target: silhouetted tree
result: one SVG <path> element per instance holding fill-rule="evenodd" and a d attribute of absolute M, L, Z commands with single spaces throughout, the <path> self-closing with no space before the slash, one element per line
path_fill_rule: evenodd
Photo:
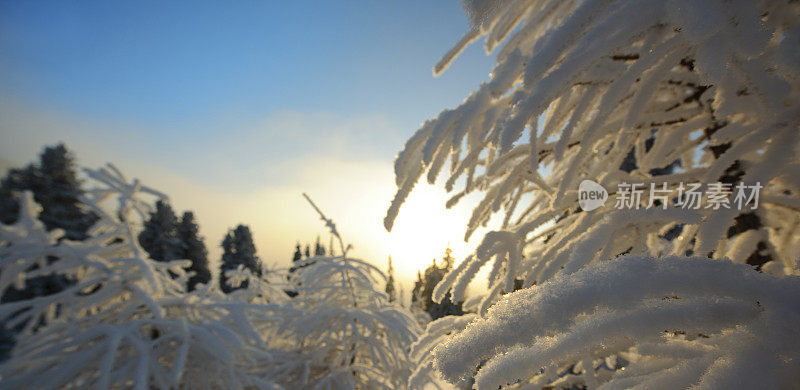
<path fill-rule="evenodd" d="M 300 241 L 296 242 L 296 248 L 292 258 L 292 265 L 289 269 L 289 274 L 285 275 L 287 280 L 291 280 L 291 274 L 295 272 L 296 270 L 305 266 L 305 265 L 299 266 L 295 264 L 303 258 Z M 294 297 L 298 295 L 297 291 L 293 289 L 285 289 L 284 292 L 290 297 Z"/>
<path fill-rule="evenodd" d="M 34 188 L 35 200 L 41 204 L 43 209 L 39 217 L 48 229 L 60 228 L 65 231 L 65 238 L 75 240 L 83 240 L 86 236 L 86 232 L 98 218 L 92 213 L 86 211 L 80 200 L 83 192 L 80 187 L 80 182 L 77 178 L 74 165 L 74 158 L 63 143 L 52 147 L 47 147 L 40 156 L 39 177 L 41 181 L 39 189 Z"/>
<path fill-rule="evenodd" d="M 296 245 L 296 249 L 293 255 L 292 261 L 295 262 L 296 262 L 302 259 L 302 253 L 300 244 L 299 241 Z"/>
<path fill-rule="evenodd" d="M 58 228 L 64 230 L 64 238 L 74 240 L 85 239 L 88 228 L 97 220 L 97 216 L 87 210 L 80 200 L 82 192 L 74 167 L 74 158 L 62 143 L 51 147 L 45 147 L 40 156 L 38 165 L 30 164 L 25 168 L 9 170 L 5 177 L 0 181 L 0 222 L 11 225 L 17 221 L 19 209 L 19 194 L 23 191 L 31 191 L 34 195 L 34 199 L 43 207 L 39 217 L 48 230 Z M 62 275 L 41 275 L 27 281 L 24 290 L 10 289 L 1 297 L 3 302 L 13 301 L 51 294 L 62 290 L 72 282 Z"/>
<path fill-rule="evenodd" d="M 448 247 L 443 258 L 441 267 L 437 263 L 435 258 L 431 265 L 422 273 L 418 272 L 418 278 L 412 291 L 412 304 L 415 304 L 428 313 L 433 320 L 449 315 L 463 315 L 462 303 L 453 303 L 450 298 L 450 292 L 448 292 L 443 300 L 439 303 L 434 302 L 432 298 L 433 291 L 435 287 L 453 267 L 454 258 L 450 256 L 452 252 Z"/>
<path fill-rule="evenodd" d="M 174 260 L 182 258 L 185 250 L 183 244 L 178 236 L 178 220 L 171 206 L 166 202 L 159 199 L 156 203 L 156 209 L 150 213 L 149 217 L 144 223 L 144 228 L 138 237 L 140 245 L 146 250 L 152 259 L 162 261 Z"/>
<path fill-rule="evenodd" d="M 202 239 L 199 235 L 199 228 L 191 211 L 185 211 L 177 227 L 177 235 L 182 244 L 184 251 L 182 258 L 191 260 L 192 264 L 188 270 L 196 272 L 188 281 L 188 290 L 192 291 L 198 283 L 208 283 L 212 277 L 208 267 L 207 250 Z"/>
<path fill-rule="evenodd" d="M 0 183 L 0 219 L 3 223 L 10 224 L 16 221 L 18 210 L 18 196 L 21 191 L 29 190 L 33 192 L 35 200 L 42 208 L 39 218 L 45 225 L 48 230 L 59 228 L 64 230 L 64 238 L 72 240 L 81 240 L 85 238 L 87 230 L 93 225 L 97 218 L 92 212 L 87 210 L 80 200 L 83 193 L 75 169 L 74 157 L 62 143 L 55 146 L 46 147 L 40 155 L 38 166 L 31 164 L 21 169 L 11 169 L 6 176 Z"/>
<path fill-rule="evenodd" d="M 30 164 L 22 169 L 10 169 L 0 183 L 0 222 L 7 224 L 14 224 L 18 220 L 20 192 L 32 191 L 35 201 L 43 208 L 38 217 L 48 230 L 60 229 L 64 231 L 63 239 L 76 240 L 85 239 L 87 231 L 97 219 L 96 215 L 88 210 L 80 199 L 83 193 L 74 168 L 74 158 L 62 143 L 51 147 L 45 147 L 39 157 L 38 165 Z M 3 293 L 0 302 L 5 303 L 25 300 L 57 293 L 74 284 L 74 280 L 62 274 L 52 273 L 28 278 L 25 282 L 25 287 L 21 289 L 10 288 Z M 0 355 L 5 354 L 14 343 L 14 334 L 26 323 L 21 323 L 14 329 L 3 329 L 0 333 Z M 54 257 L 47 257 L 47 263 L 59 261 Z"/>
<path fill-rule="evenodd" d="M 388 297 L 389 302 L 394 302 L 397 298 L 396 294 L 396 290 L 394 278 L 394 268 L 393 268 L 391 256 L 389 258 L 385 291 Z"/>
<path fill-rule="evenodd" d="M 326 251 L 324 247 L 324 246 L 321 245 L 319 236 L 318 235 L 316 241 L 315 245 L 314 256 L 324 256 L 326 255 Z"/>
<path fill-rule="evenodd" d="M 227 278 L 224 273 L 229 270 L 237 269 L 239 265 L 242 265 L 256 275 L 261 276 L 260 264 L 260 260 L 257 255 L 251 232 L 248 226 L 239 224 L 234 230 L 230 230 L 226 235 L 222 243 L 223 251 L 220 276 L 220 286 L 223 291 L 227 293 L 239 288 L 246 288 L 247 284 L 246 280 L 240 287 L 233 288 L 227 284 Z"/>

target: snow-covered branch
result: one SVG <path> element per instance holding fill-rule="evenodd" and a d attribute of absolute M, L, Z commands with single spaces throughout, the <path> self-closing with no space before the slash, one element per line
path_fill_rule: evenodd
<path fill-rule="evenodd" d="M 479 387 L 517 386 L 594 387 L 612 378 L 618 386 L 649 385 L 670 374 L 670 388 L 701 381 L 714 387 L 762 381 L 779 387 L 798 379 L 790 374 L 799 345 L 772 340 L 772 328 L 789 329 L 798 325 L 796 281 L 800 251 L 800 213 L 793 200 L 800 192 L 800 57 L 800 4 L 787 0 L 735 1 L 702 0 L 634 1 L 464 0 L 471 28 L 434 68 L 440 74 L 465 47 L 484 36 L 487 53 L 495 52 L 497 63 L 489 79 L 459 105 L 424 123 L 399 153 L 394 166 L 397 191 L 383 223 L 390 230 L 404 201 L 423 176 L 431 184 L 444 175 L 444 188 L 453 193 L 448 208 L 473 192 L 483 194 L 466 226 L 466 239 L 498 213 L 503 217 L 500 228 L 486 234 L 475 252 L 460 263 L 437 286 L 433 299 L 442 299 L 449 290 L 458 301 L 483 267 L 489 266 L 488 289 L 476 308 L 481 319 L 445 337 L 432 329 L 421 340 L 446 339 L 435 351 L 434 367 L 452 382 L 476 380 Z M 621 202 L 585 211 L 578 200 L 578 187 L 588 179 Z M 760 188 L 761 202 L 744 208 L 720 204 L 725 188 Z M 687 184 L 715 186 L 719 194 L 700 199 L 695 207 L 688 207 Z M 660 198 L 624 196 L 634 186 L 660 190 Z M 627 274 L 649 277 L 650 284 L 623 283 Z M 743 366 L 749 361 L 764 362 L 755 375 Z M 664 330 L 687 333 L 683 339 L 665 335 Z M 769 346 L 771 352 L 758 351 L 759 342 Z M 643 274 L 642 264 L 654 269 Z M 420 373 L 429 362 L 421 359 Z M 751 377 L 738 383 L 745 371 Z"/>

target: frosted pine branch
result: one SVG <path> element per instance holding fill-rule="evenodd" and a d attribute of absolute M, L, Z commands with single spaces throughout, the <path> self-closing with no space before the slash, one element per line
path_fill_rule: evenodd
<path fill-rule="evenodd" d="M 792 324 L 800 324 L 800 280 L 796 277 L 775 277 L 754 271 L 751 267 L 726 261 L 700 258 L 628 256 L 549 281 L 539 287 L 508 294 L 488 310 L 486 318 L 475 321 L 434 349 L 434 366 L 452 381 L 471 377 L 477 368 L 476 382 L 479 388 L 493 389 L 504 385 L 530 382 L 544 385 L 558 379 L 554 367 L 562 367 L 578 361 L 584 361 L 583 383 L 588 383 L 603 359 L 619 354 L 631 361 L 624 371 L 617 372 L 605 385 L 611 388 L 658 383 L 662 375 L 669 375 L 670 387 L 696 384 L 713 388 L 760 386 L 784 388 L 798 381 L 800 350 Z M 758 373 L 748 368 L 757 361 Z"/>

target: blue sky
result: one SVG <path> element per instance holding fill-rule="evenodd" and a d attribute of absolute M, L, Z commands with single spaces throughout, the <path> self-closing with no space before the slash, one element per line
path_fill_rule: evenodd
<path fill-rule="evenodd" d="M 194 188 L 193 196 L 175 195 L 176 208 L 196 208 L 202 224 L 204 211 L 216 207 L 204 191 L 226 197 L 218 202 L 236 202 L 238 198 L 273 192 L 278 188 L 317 191 L 320 204 L 329 193 L 358 191 L 372 180 L 373 173 L 362 172 L 363 183 L 349 182 L 349 171 L 374 168 L 381 181 L 391 182 L 390 165 L 395 154 L 423 120 L 459 103 L 488 75 L 494 60 L 477 44 L 466 51 L 443 76 L 434 79 L 430 68 L 469 28 L 458 1 L 355 2 L 265 1 L 218 2 L 0 1 L 0 157 L 17 165 L 34 159 L 42 145 L 62 141 L 74 150 L 81 164 L 92 166 L 110 159 L 127 169 L 131 175 L 158 182 L 168 194 Z M 206 234 L 212 242 L 224 228 L 252 215 L 242 209 L 241 214 L 209 222 Z M 280 255 L 284 247 L 265 244 L 265 257 Z M 332 175 L 342 177 L 327 188 L 314 186 Z M 286 237 L 301 233 L 286 227 Z M 362 235 L 367 227 L 358 227 L 354 235 Z"/>
<path fill-rule="evenodd" d="M 3 93 L 26 103 L 102 119 L 133 121 L 157 135 L 167 128 L 172 136 L 216 137 L 231 121 L 248 122 L 273 112 L 284 110 L 331 111 L 345 116 L 379 112 L 408 132 L 446 106 L 458 103 L 488 72 L 492 60 L 474 49 L 451 71 L 436 80 L 431 75 L 431 66 L 466 30 L 468 25 L 457 1 L 359 2 L 280 2 L 248 1 L 227 3 L 142 1 L 132 2 L 12 2 L 4 1 L 0 7 L 0 83 Z"/>

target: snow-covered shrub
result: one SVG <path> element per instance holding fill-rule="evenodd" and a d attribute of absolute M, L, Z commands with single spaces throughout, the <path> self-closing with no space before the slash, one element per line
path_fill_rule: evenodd
<path fill-rule="evenodd" d="M 443 111 L 438 117 L 426 122 L 408 141 L 394 163 L 398 191 L 383 223 L 390 230 L 404 200 L 423 175 L 432 184 L 449 162 L 445 189 L 456 192 L 446 206 L 450 207 L 472 192 L 484 193 L 467 226 L 466 238 L 498 212 L 503 216 L 501 229 L 487 233 L 474 255 L 467 258 L 443 279 L 435 291 L 435 299 L 442 299 L 449 290 L 458 301 L 479 270 L 490 263 L 489 288 L 477 310 L 489 323 L 512 313 L 489 307 L 520 285 L 530 294 L 547 295 L 547 281 L 562 282 L 577 272 L 623 255 L 680 256 L 694 255 L 749 264 L 770 275 L 797 275 L 800 256 L 800 193 L 798 143 L 800 131 L 800 3 L 787 0 L 682 0 L 624 1 L 473 0 L 463 1 L 473 27 L 433 70 L 441 73 L 466 46 L 485 36 L 487 52 L 496 51 L 497 63 L 489 78 L 457 108 Z M 687 200 L 683 183 L 708 185 L 718 182 L 731 186 L 762 185 L 758 207 L 716 207 L 706 198 L 698 208 L 680 206 Z M 578 184 L 589 178 L 617 197 L 627 182 L 664 190 L 662 201 L 654 202 L 645 195 L 625 208 L 614 207 L 612 203 L 592 211 L 581 211 L 577 197 Z M 436 365 L 452 380 L 463 379 L 485 364 L 468 349 L 452 348 L 436 355 Z M 498 339 L 488 339 L 484 359 L 503 349 Z M 619 292 L 629 301 L 646 296 L 647 289 Z M 739 338 L 726 330 L 723 335 L 710 336 L 709 344 Z M 565 329 L 536 329 L 552 337 Z M 541 368 L 536 361 L 530 363 L 528 375 Z M 474 366 L 450 369 L 466 359 Z M 765 277 L 758 280 L 766 284 L 785 283 Z M 723 280 L 727 273 L 705 276 Z M 734 360 L 722 356 L 714 365 Z M 772 374 L 761 372 L 753 374 L 762 379 Z M 593 312 L 576 311 L 571 314 L 585 316 Z M 610 312 L 609 320 L 625 314 Z M 739 324 L 741 316 L 725 319 Z M 751 332 L 769 331 L 753 326 Z M 555 380 L 548 370 L 546 379 Z"/>
<path fill-rule="evenodd" d="M 297 355 L 306 355 L 293 366 L 286 364 L 273 373 L 272 377 L 286 376 L 293 380 L 285 385 L 292 388 L 347 389 L 403 388 L 413 367 L 408 355 L 408 349 L 419 333 L 418 326 L 408 311 L 395 303 L 390 303 L 386 294 L 375 289 L 386 279 L 381 271 L 369 263 L 348 256 L 350 246 L 345 247 L 333 221 L 325 216 L 319 208 L 307 198 L 339 243 L 341 255 L 312 257 L 296 262 L 297 268 L 291 277 L 298 295 L 292 299 L 292 310 L 287 310 L 282 335 L 294 341 Z"/>
<path fill-rule="evenodd" d="M 102 186 L 88 191 L 86 202 L 100 218 L 84 241 L 59 240 L 60 230 L 47 232 L 37 218 L 37 207 L 30 193 L 24 195 L 18 221 L 12 226 L 0 225 L 0 294 L 12 287 L 23 289 L 26 281 L 42 275 L 61 274 L 75 283 L 53 294 L 0 304 L 0 322 L 16 331 L 17 342 L 10 359 L 0 365 L 0 380 L 6 388 L 130 387 L 135 388 L 275 388 L 259 369 L 274 362 L 269 342 L 277 323 L 274 317 L 277 307 L 259 292 L 250 295 L 263 297 L 250 302 L 227 299 L 213 283 L 186 294 L 188 259 L 165 262 L 150 260 L 137 241 L 134 220 L 145 216 L 150 204 L 138 197 L 143 193 L 164 196 L 136 181 L 130 182 L 114 166 L 86 172 Z M 113 213 L 106 210 L 108 200 L 117 200 L 118 207 Z"/>
<path fill-rule="evenodd" d="M 38 206 L 30 193 L 25 193 L 16 225 L 0 225 L 0 295 L 13 287 L 23 289 L 28 281 L 41 276 L 60 275 L 75 282 L 54 294 L 0 303 L 0 323 L 13 331 L 17 341 L 9 359 L 0 365 L 1 387 L 60 388 L 93 387 L 188 389 L 287 388 L 403 388 L 413 367 L 407 352 L 420 330 L 410 314 L 374 288 L 382 273 L 367 262 L 348 257 L 348 248 L 341 247 L 341 256 L 308 258 L 286 283 L 286 274 L 265 268 L 260 276 L 243 266 L 225 271 L 226 280 L 235 290 L 225 295 L 215 280 L 187 292 L 189 260 L 155 261 L 139 246 L 137 230 L 152 206 L 140 195 L 165 196 L 125 177 L 111 165 L 86 172 L 100 187 L 89 190 L 85 201 L 100 218 L 84 241 L 59 240 L 62 231 L 49 231 L 36 219 Z M 335 237 L 340 238 L 332 221 L 325 219 Z M 291 299 L 285 291 L 291 288 L 299 293 Z"/>

